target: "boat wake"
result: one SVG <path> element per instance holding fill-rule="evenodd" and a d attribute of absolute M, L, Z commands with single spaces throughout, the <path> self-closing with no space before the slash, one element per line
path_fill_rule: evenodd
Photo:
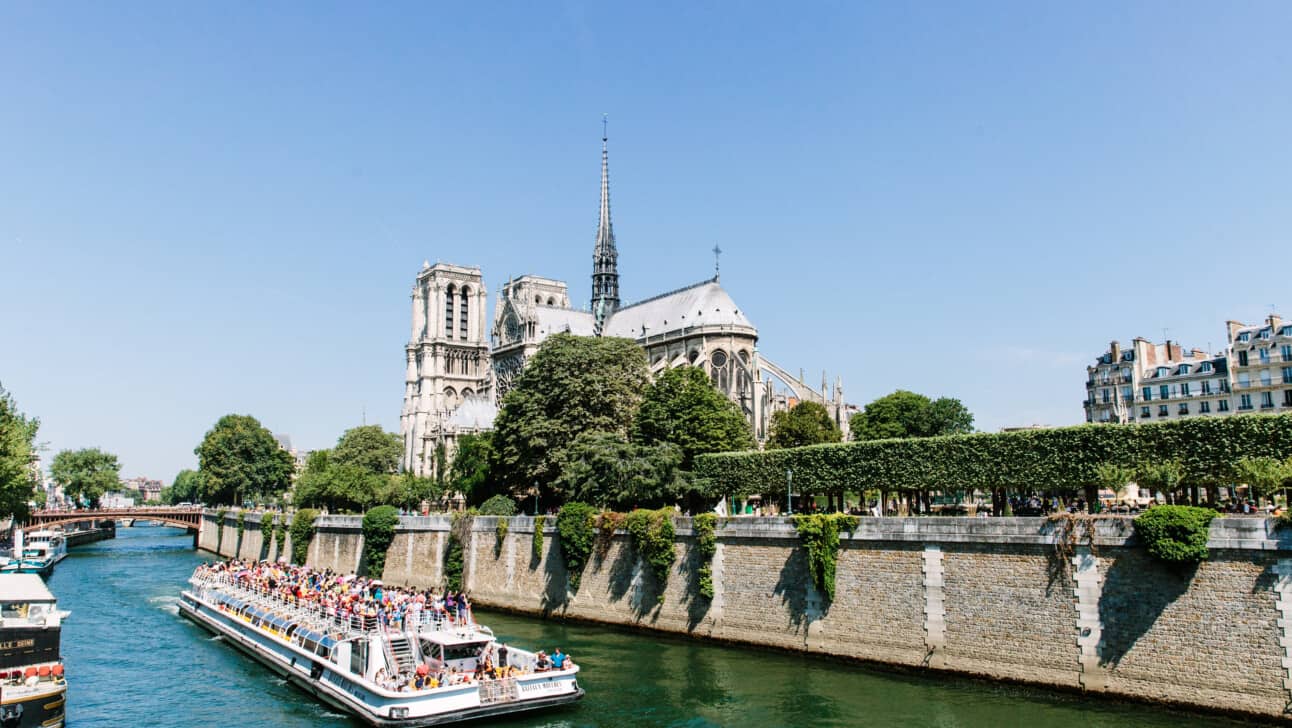
<path fill-rule="evenodd" d="M 148 598 L 148 603 L 172 615 L 179 616 L 179 610 L 178 605 L 179 601 L 179 597 L 175 596 L 158 596 Z"/>

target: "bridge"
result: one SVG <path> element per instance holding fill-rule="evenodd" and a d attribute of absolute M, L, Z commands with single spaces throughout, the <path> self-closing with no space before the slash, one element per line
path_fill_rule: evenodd
<path fill-rule="evenodd" d="M 34 511 L 28 520 L 29 526 L 50 526 L 88 521 L 154 521 L 196 532 L 199 526 L 202 514 L 201 507 L 182 507 L 155 506 L 109 509 L 53 510 Z"/>

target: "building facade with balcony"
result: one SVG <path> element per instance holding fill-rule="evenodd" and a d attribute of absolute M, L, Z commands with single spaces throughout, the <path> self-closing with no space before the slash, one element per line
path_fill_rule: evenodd
<path fill-rule="evenodd" d="M 1234 321 L 1227 322 L 1227 346 L 1225 352 L 1210 354 L 1196 349 L 1186 350 L 1173 341 L 1157 345 L 1138 337 L 1127 350 L 1115 342 L 1088 369 L 1085 409 L 1087 422 L 1106 423 L 1159 421 L 1204 416 L 1223 416 L 1239 413 L 1292 413 L 1292 325 L 1274 313 L 1261 324 L 1249 325 Z"/>

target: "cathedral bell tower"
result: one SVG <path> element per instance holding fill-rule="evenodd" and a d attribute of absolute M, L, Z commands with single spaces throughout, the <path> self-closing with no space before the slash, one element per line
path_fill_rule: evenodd
<path fill-rule="evenodd" d="M 596 311 L 599 305 L 603 306 L 606 315 L 614 312 L 619 306 L 619 285 L 617 269 L 617 254 L 610 210 L 608 171 L 608 136 L 606 130 L 606 122 L 603 117 L 603 145 L 601 167 L 601 191 L 599 220 L 593 259 L 592 292 L 591 309 Z"/>

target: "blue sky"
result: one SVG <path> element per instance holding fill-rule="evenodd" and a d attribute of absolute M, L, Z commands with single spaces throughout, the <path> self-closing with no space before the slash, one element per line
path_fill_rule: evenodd
<path fill-rule="evenodd" d="M 95 446 L 120 454 L 124 474 L 171 479 L 222 413 L 250 413 L 303 448 L 325 447 L 362 418 L 398 430 L 411 280 L 425 258 L 481 266 L 491 293 L 510 275 L 535 273 L 568 280 L 574 300 L 587 299 L 598 194 L 600 115 L 610 114 L 612 197 L 624 298 L 634 300 L 708 277 L 715 242 L 724 249 L 722 281 L 760 330 L 762 351 L 787 369 L 843 376 L 848 399 L 861 405 L 898 387 L 963 399 L 982 428 L 1080 422 L 1085 366 L 1115 338 L 1168 336 L 1189 346 L 1221 348 L 1226 318 L 1255 321 L 1275 306 L 1291 315 L 1292 113 L 1292 5 L 1285 3 L 634 3 L 404 4 L 400 3 L 0 3 L 0 381 L 42 425 L 50 450 Z"/>

